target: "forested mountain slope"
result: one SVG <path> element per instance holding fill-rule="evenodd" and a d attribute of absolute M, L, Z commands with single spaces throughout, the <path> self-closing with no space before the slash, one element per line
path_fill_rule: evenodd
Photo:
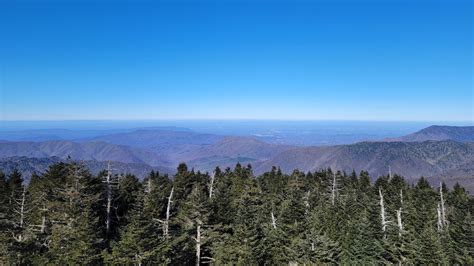
<path fill-rule="evenodd" d="M 359 171 L 367 170 L 373 177 L 387 174 L 390 166 L 394 173 L 400 174 L 410 179 L 422 176 L 426 177 L 447 175 L 451 171 L 462 168 L 474 169 L 474 144 L 449 141 L 428 141 L 424 142 L 364 142 L 355 144 L 326 147 L 309 147 L 292 149 L 279 154 L 269 160 L 257 165 L 254 170 L 258 173 L 266 171 L 273 166 L 278 166 L 285 172 L 291 172 L 294 168 L 303 171 L 312 171 L 323 168 L 330 167 L 334 169 L 340 169 L 349 172 L 353 170 Z M 451 176 L 445 176 L 448 180 Z"/>

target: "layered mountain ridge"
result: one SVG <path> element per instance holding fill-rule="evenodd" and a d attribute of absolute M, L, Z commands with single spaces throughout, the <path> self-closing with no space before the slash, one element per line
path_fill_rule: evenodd
<path fill-rule="evenodd" d="M 117 133 L 79 140 L 17 141 L 0 141 L 0 158 L 5 166 L 11 158 L 24 158 L 52 158 L 80 160 L 91 162 L 101 162 L 112 161 L 118 164 L 122 164 L 121 168 L 134 172 L 140 166 L 146 170 L 157 169 L 171 173 L 181 161 L 196 170 L 211 171 L 217 166 L 222 168 L 232 167 L 238 162 L 245 164 L 252 164 L 255 175 L 269 170 L 274 166 L 278 166 L 285 172 L 290 172 L 296 169 L 303 171 L 312 171 L 329 167 L 339 170 L 350 171 L 367 170 L 374 177 L 387 174 L 389 166 L 392 171 L 412 180 L 423 176 L 435 179 L 460 179 L 468 188 L 474 181 L 474 127 L 432 126 L 409 135 L 383 141 L 357 143 L 344 145 L 299 147 L 268 143 L 253 137 L 241 136 L 224 136 L 186 131 L 159 129 L 141 129 L 133 131 Z M 36 162 L 41 166 L 45 162 Z M 35 163 L 31 160 L 29 166 Z"/>

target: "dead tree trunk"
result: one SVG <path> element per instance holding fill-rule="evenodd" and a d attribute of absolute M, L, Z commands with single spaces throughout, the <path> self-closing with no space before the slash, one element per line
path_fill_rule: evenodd
<path fill-rule="evenodd" d="M 107 197 L 106 216 L 106 230 L 108 234 L 110 230 L 111 220 L 111 213 L 112 195 L 112 190 L 111 185 L 110 174 L 108 174 L 107 179 Z"/>
<path fill-rule="evenodd" d="M 438 202 L 437 209 L 437 227 L 438 231 L 442 231 L 443 227 L 442 223 L 441 210 L 440 205 Z"/>
<path fill-rule="evenodd" d="M 204 224 L 201 220 L 197 218 L 195 221 L 196 227 L 196 236 L 191 238 L 195 240 L 195 249 L 196 253 L 195 254 L 196 258 L 195 265 L 206 264 L 210 264 L 215 261 L 214 258 L 206 256 L 201 256 L 201 251 L 202 247 L 205 243 L 206 242 L 202 240 L 206 238 L 206 233 L 207 233 L 205 228 L 209 226 Z"/>
<path fill-rule="evenodd" d="M 310 198 L 310 192 L 312 191 L 308 190 L 304 198 L 305 211 L 305 215 L 308 215 L 310 206 L 309 200 Z"/>
<path fill-rule="evenodd" d="M 112 179 L 112 171 L 111 166 L 109 161 L 107 169 L 107 174 L 104 181 L 103 181 L 106 185 L 106 213 L 106 233 L 109 234 L 111 227 L 111 212 L 113 196 L 113 187 L 112 187 L 114 183 Z"/>
<path fill-rule="evenodd" d="M 399 229 L 399 235 L 401 238 L 401 235 L 403 231 L 402 215 L 403 201 L 403 193 L 401 189 L 400 192 L 400 205 L 401 203 L 399 210 L 397 210 L 397 222 Z"/>
<path fill-rule="evenodd" d="M 196 236 L 195 240 L 196 242 L 196 265 L 198 266 L 200 265 L 201 253 L 201 226 L 199 222 L 198 220 L 198 222 Z"/>
<path fill-rule="evenodd" d="M 169 194 L 168 200 L 166 212 L 166 217 L 164 227 L 163 233 L 164 231 L 164 236 L 167 238 L 169 238 L 169 227 L 170 213 L 172 200 L 174 189 L 174 187 L 173 186 L 170 192 L 170 196 Z"/>
<path fill-rule="evenodd" d="M 333 177 L 331 189 L 331 202 L 334 207 L 335 203 L 335 202 L 337 190 L 337 185 L 336 174 L 333 174 Z"/>
<path fill-rule="evenodd" d="M 440 201 L 437 206 L 437 227 L 438 231 L 443 231 L 448 224 L 446 217 L 445 203 L 442 186 L 442 183 L 440 183 L 439 191 L 440 195 Z"/>
<path fill-rule="evenodd" d="M 165 220 L 155 219 L 154 220 L 159 222 L 162 224 L 163 230 L 163 235 L 167 240 L 169 237 L 169 228 L 170 214 L 172 199 L 174 191 L 174 187 L 172 187 L 168 199 L 166 211 L 166 215 Z"/>
<path fill-rule="evenodd" d="M 20 215 L 19 227 L 22 228 L 23 228 L 25 215 L 25 210 L 26 192 L 26 186 L 23 186 L 23 188 L 20 207 L 19 213 Z"/>
<path fill-rule="evenodd" d="M 276 219 L 274 215 L 273 210 L 271 213 L 272 225 L 275 230 L 276 228 Z"/>
<path fill-rule="evenodd" d="M 40 231 L 41 233 L 45 233 L 46 223 L 46 218 L 44 214 L 42 217 L 42 222 L 40 226 Z"/>
<path fill-rule="evenodd" d="M 441 218 L 442 226 L 443 228 L 447 226 L 448 224 L 446 217 L 445 204 L 445 203 L 443 195 L 442 183 L 440 183 L 440 206 Z"/>
<path fill-rule="evenodd" d="M 209 192 L 209 198 L 212 198 L 213 194 L 213 187 L 215 179 L 215 172 L 213 172 L 210 177 Z"/>
<path fill-rule="evenodd" d="M 386 219 L 386 214 L 385 210 L 384 201 L 383 195 L 380 188 L 379 189 L 380 204 L 381 212 L 380 210 L 381 216 L 381 222 L 382 230 L 384 235 L 384 239 L 386 237 L 386 233 L 387 223 L 388 223 Z"/>
<path fill-rule="evenodd" d="M 13 198 L 12 201 L 17 205 L 13 210 L 14 212 L 18 214 L 18 222 L 14 224 L 20 228 L 21 232 L 17 235 L 16 236 L 14 232 L 12 232 L 13 237 L 17 242 L 21 242 L 24 240 L 23 235 L 24 222 L 25 218 L 26 208 L 25 204 L 26 202 L 26 186 L 23 186 L 22 195 L 21 193 L 21 198 L 17 199 Z"/>

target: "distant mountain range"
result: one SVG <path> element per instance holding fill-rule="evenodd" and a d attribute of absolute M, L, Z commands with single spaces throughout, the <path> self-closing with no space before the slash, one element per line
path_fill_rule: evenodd
<path fill-rule="evenodd" d="M 56 157 L 34 158 L 22 156 L 23 157 L 9 157 L 0 159 L 0 169 L 6 173 L 10 173 L 15 169 L 19 169 L 26 178 L 28 178 L 34 173 L 44 173 L 51 164 L 59 162 L 66 162 L 67 159 Z M 152 167 L 146 164 L 136 163 L 130 163 L 116 162 L 112 161 L 111 166 L 116 173 L 126 174 L 130 173 L 142 178 L 149 174 L 152 170 L 157 171 L 163 174 L 172 174 L 176 170 L 162 167 Z M 108 162 L 104 161 L 86 160 L 81 160 L 80 163 L 84 164 L 93 174 L 97 174 L 108 167 Z"/>
<path fill-rule="evenodd" d="M 185 162 L 196 169 L 210 171 L 218 165 L 222 167 L 233 166 L 238 162 L 245 163 L 252 163 L 268 159 L 274 155 L 292 147 L 283 145 L 269 144 L 250 137 L 225 137 L 183 132 L 176 132 L 176 139 L 171 137 L 175 133 L 167 132 L 157 132 L 153 130 L 143 131 L 139 131 L 110 136 L 110 140 L 105 136 L 98 139 L 77 142 L 60 140 L 39 142 L 10 142 L 6 141 L 0 142 L 0 158 L 17 157 L 26 157 L 39 158 L 56 157 L 65 159 L 69 157 L 75 160 L 112 161 L 126 163 L 144 164 L 155 167 L 161 167 L 175 170 L 179 163 Z M 151 146 L 146 147 L 147 140 Z"/>
<path fill-rule="evenodd" d="M 227 137 L 213 144 L 203 146 L 197 149 L 191 150 L 181 153 L 181 161 L 187 162 L 190 166 L 195 168 L 209 171 L 214 169 L 215 166 L 226 167 L 233 167 L 238 162 L 245 164 L 249 163 L 253 164 L 259 162 L 267 160 L 279 153 L 294 147 L 285 145 L 270 144 L 250 137 Z"/>
<path fill-rule="evenodd" d="M 159 131 L 182 132 L 191 131 L 187 128 L 170 126 L 168 127 L 153 127 L 129 129 L 110 129 L 102 130 L 98 129 L 94 130 L 80 130 L 58 129 L 33 129 L 27 130 L 5 131 L 0 131 L 0 140 L 15 141 L 31 141 L 36 142 L 56 140 L 70 140 L 74 141 L 91 139 L 100 137 L 101 136 L 130 132 L 142 129 L 155 130 Z"/>
<path fill-rule="evenodd" d="M 392 139 L 388 139 L 388 141 L 416 142 L 431 140 L 437 141 L 446 140 L 450 140 L 462 142 L 474 142 L 474 126 L 467 126 L 463 127 L 455 126 L 440 126 L 434 125 L 421 130 L 412 134 L 407 135 L 402 137 Z"/>
<path fill-rule="evenodd" d="M 154 153 L 156 157 L 158 157 L 170 164 L 174 165 L 182 161 L 187 161 L 190 159 L 182 156 L 183 153 L 188 153 L 207 146 L 215 144 L 224 138 L 224 136 L 209 134 L 198 133 L 189 131 L 181 131 L 157 130 L 143 129 L 129 132 L 107 135 L 94 138 L 91 140 L 132 147 Z"/>
<path fill-rule="evenodd" d="M 35 158 L 54 157 L 65 158 L 70 157 L 75 160 L 117 161 L 127 163 L 138 163 L 147 164 L 152 166 L 165 165 L 170 162 L 160 160 L 159 156 L 153 152 L 122 145 L 111 144 L 106 142 L 98 141 L 78 142 L 57 140 L 59 141 L 29 142 L 6 142 L 0 143 L 0 158 L 19 156 L 33 157 Z"/>
<path fill-rule="evenodd" d="M 270 159 L 273 155 L 293 147 L 292 146 L 271 144 L 258 140 L 252 137 L 232 136 L 222 136 L 210 134 L 205 134 L 193 132 L 186 132 L 155 130 L 138 130 L 131 132 L 102 136 L 93 140 L 127 146 L 142 150 L 145 152 L 151 152 L 169 167 L 175 167 L 181 162 L 186 162 L 189 166 L 197 169 L 209 171 L 214 169 L 218 165 L 222 167 L 233 166 L 238 162 L 245 163 L 250 163 Z M 159 163 L 150 165 L 161 165 Z"/>
<path fill-rule="evenodd" d="M 411 179 L 423 176 L 435 179 L 457 180 L 467 186 L 474 186 L 474 127 L 432 126 L 409 135 L 383 141 L 354 143 L 356 144 L 316 147 L 299 147 L 267 143 L 252 137 L 232 136 L 224 136 L 186 131 L 163 129 L 143 129 L 127 132 L 113 133 L 76 141 L 66 140 L 40 141 L 0 141 L 0 169 L 10 169 L 14 165 L 26 170 L 42 171 L 49 161 L 64 160 L 69 156 L 75 160 L 82 160 L 95 169 L 105 166 L 105 161 L 112 161 L 119 166 L 120 170 L 141 173 L 153 169 L 159 169 L 163 172 L 172 173 L 180 162 L 186 162 L 189 167 L 204 171 L 211 171 L 216 165 L 222 168 L 234 166 L 238 162 L 245 164 L 250 163 L 254 166 L 254 172 L 258 174 L 270 170 L 272 166 L 279 166 L 284 172 L 290 172 L 295 169 L 306 171 L 329 167 L 340 170 L 349 171 L 367 170 L 374 177 L 387 174 L 389 165 L 394 172 Z M 45 160 L 36 160 L 32 158 L 40 158 Z"/>

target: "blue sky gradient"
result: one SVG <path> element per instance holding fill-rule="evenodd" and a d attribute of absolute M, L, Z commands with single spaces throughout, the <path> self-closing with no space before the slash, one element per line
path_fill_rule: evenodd
<path fill-rule="evenodd" d="M 177 1 L 130 2 L 96 1 L 0 1 L 0 120 L 133 119 L 279 119 L 316 120 L 323 119 L 405 121 L 474 121 L 473 70 L 473 3 L 466 1 Z"/>

